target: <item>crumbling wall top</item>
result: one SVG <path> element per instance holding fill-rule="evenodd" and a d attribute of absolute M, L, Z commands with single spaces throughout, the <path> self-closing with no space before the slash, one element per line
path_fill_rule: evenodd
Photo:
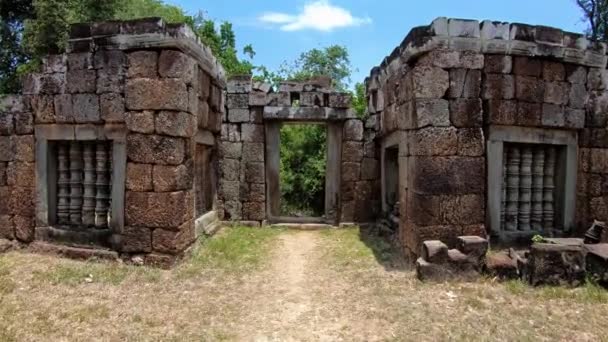
<path fill-rule="evenodd" d="M 390 73 L 391 64 L 405 64 L 430 51 L 440 49 L 447 49 L 459 51 L 470 51 L 480 53 L 545 57 L 569 63 L 592 67 L 607 68 L 606 43 L 590 41 L 581 34 L 562 31 L 556 28 L 515 23 L 498 22 L 487 20 L 480 22 L 475 20 L 453 19 L 442 17 L 434 20 L 430 25 L 413 28 L 400 45 L 388 56 L 383 60 L 380 66 L 372 69 L 369 78 L 365 80 L 367 84 L 382 73 Z"/>
<path fill-rule="evenodd" d="M 110 21 L 90 23 L 81 23 L 72 25 L 69 39 L 68 52 L 91 52 L 99 49 L 114 50 L 152 49 L 156 48 L 163 49 L 178 49 L 195 59 L 203 70 L 209 74 L 222 87 L 226 85 L 226 73 L 219 61 L 214 57 L 210 48 L 203 44 L 187 24 L 168 24 L 161 18 L 145 18 L 126 21 Z"/>

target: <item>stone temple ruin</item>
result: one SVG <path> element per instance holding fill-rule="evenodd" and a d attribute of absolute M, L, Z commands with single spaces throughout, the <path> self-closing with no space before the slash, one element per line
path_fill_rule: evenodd
<path fill-rule="evenodd" d="M 47 56 L 41 72 L 23 78 L 24 94 L 3 97 L 0 109 L 0 237 L 32 248 L 76 257 L 137 258 L 148 264 L 170 267 L 203 234 L 210 234 L 227 221 L 251 225 L 287 223 L 340 226 L 372 223 L 396 232 L 397 243 L 409 256 L 428 256 L 429 245 L 444 258 L 443 249 L 459 247 L 462 256 L 472 244 L 487 249 L 487 242 L 507 246 L 528 242 L 533 236 L 554 237 L 582 236 L 593 220 L 608 220 L 608 189 L 605 185 L 608 166 L 608 80 L 606 44 L 587 41 L 583 36 L 548 27 L 439 18 L 428 26 L 415 28 L 366 80 L 370 116 L 364 120 L 356 117 L 350 106 L 350 95 L 332 90 L 329 80 L 320 78 L 306 82 L 283 82 L 277 89 L 252 80 L 250 76 L 226 78 L 223 68 L 187 26 L 168 24 L 158 19 L 73 25 L 67 54 Z M 324 215 L 319 218 L 281 217 L 279 169 L 280 127 L 286 123 L 319 123 L 327 128 L 327 166 Z"/>

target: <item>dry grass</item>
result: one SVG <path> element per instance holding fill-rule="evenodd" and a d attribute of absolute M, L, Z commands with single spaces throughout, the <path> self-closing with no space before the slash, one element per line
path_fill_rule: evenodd
<path fill-rule="evenodd" d="M 94 262 L 80 262 L 45 256 L 17 253 L 0 256 L 0 341 L 125 341 L 318 340 L 395 340 L 439 340 L 596 341 L 607 340 L 608 295 L 605 290 L 591 285 L 577 289 L 551 288 L 532 289 L 519 282 L 497 283 L 487 279 L 472 283 L 423 284 L 417 281 L 414 274 L 382 240 L 364 235 L 353 229 L 317 232 L 291 232 L 268 229 L 231 228 L 216 237 L 201 243 L 191 258 L 172 271 Z"/>

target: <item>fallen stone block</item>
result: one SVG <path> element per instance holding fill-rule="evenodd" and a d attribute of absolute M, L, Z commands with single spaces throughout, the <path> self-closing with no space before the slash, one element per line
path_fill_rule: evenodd
<path fill-rule="evenodd" d="M 603 285 L 608 285 L 608 244 L 594 244 L 592 245 L 585 245 L 585 249 L 587 253 L 585 258 L 586 270 L 587 272 L 593 280 Z"/>
<path fill-rule="evenodd" d="M 423 242 L 423 259 L 431 263 L 439 264 L 443 264 L 447 262 L 448 258 L 448 248 L 443 242 L 436 240 L 428 241 Z"/>
<path fill-rule="evenodd" d="M 585 252 L 582 245 L 553 244 L 549 243 L 535 243 L 531 248 L 527 266 L 530 284 L 534 286 L 545 285 L 549 285 L 553 286 L 564 285 L 577 286 L 583 284 L 585 280 Z"/>
<path fill-rule="evenodd" d="M 517 279 L 518 277 L 518 273 L 517 260 L 510 257 L 508 252 L 501 252 L 497 253 L 490 254 L 486 256 L 485 269 L 486 272 L 493 277 L 496 277 L 502 280 Z"/>

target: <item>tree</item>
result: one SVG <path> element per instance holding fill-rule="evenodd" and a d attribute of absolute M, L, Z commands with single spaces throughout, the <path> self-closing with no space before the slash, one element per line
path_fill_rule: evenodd
<path fill-rule="evenodd" d="M 577 5 L 580 7 L 584 14 L 584 19 L 589 22 L 589 27 L 587 30 L 587 35 L 593 40 L 600 40 L 604 41 L 608 39 L 608 0 L 576 0 Z"/>
<path fill-rule="evenodd" d="M 26 62 L 28 57 L 21 44 L 24 27 L 24 21 L 32 16 L 32 0 L 5 0 L 0 2 L 0 94 L 19 91 L 19 81 L 17 75 L 17 70 L 18 66 Z"/>

